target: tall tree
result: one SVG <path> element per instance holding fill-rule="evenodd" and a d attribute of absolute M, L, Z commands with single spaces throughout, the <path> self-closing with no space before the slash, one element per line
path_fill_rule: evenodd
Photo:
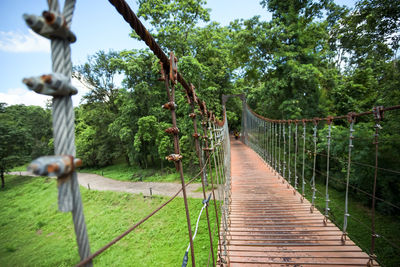
<path fill-rule="evenodd" d="M 108 130 L 109 125 L 113 123 L 117 117 L 118 111 L 117 100 L 119 96 L 120 87 L 117 83 L 116 80 L 120 71 L 113 60 L 119 58 L 119 53 L 113 51 L 107 52 L 100 51 L 88 58 L 88 62 L 83 65 L 74 68 L 74 76 L 90 89 L 89 93 L 83 97 L 84 101 L 77 111 L 77 125 L 76 129 L 77 139 L 77 155 L 83 159 L 85 165 L 94 166 L 103 166 L 111 164 L 117 158 L 124 155 L 124 151 L 119 147 L 123 145 L 120 140 L 111 134 Z"/>
<path fill-rule="evenodd" d="M 190 51 L 187 44 L 190 42 L 190 34 L 195 27 L 200 22 L 208 22 L 210 18 L 209 10 L 203 7 L 207 1 L 201 0 L 138 0 L 139 8 L 138 15 L 149 21 L 153 28 L 152 33 L 158 42 L 162 47 L 174 52 L 179 57 L 187 55 Z"/>
<path fill-rule="evenodd" d="M 4 174 L 12 168 L 16 166 L 20 165 L 26 162 L 30 159 L 30 148 L 32 141 L 29 131 L 24 127 L 20 127 L 15 121 L 10 114 L 6 112 L 8 108 L 1 104 L 0 115 L 0 173 L 2 188 L 4 188 L 5 184 L 4 178 Z"/>

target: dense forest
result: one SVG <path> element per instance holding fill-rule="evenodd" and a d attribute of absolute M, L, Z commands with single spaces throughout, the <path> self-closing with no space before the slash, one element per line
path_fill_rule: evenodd
<path fill-rule="evenodd" d="M 390 106 L 400 104 L 400 70 L 398 53 L 400 38 L 400 2 L 396 0 L 359 0 L 352 9 L 335 4 L 333 0 L 321 0 L 259 1 L 265 11 L 273 13 L 271 21 L 262 21 L 259 16 L 232 21 L 227 27 L 210 20 L 210 10 L 205 7 L 206 0 L 138 0 L 139 8 L 137 14 L 151 26 L 150 31 L 164 51 L 174 51 L 179 60 L 178 67 L 186 79 L 195 85 L 198 94 L 221 119 L 221 98 L 223 94 L 245 94 L 249 105 L 254 111 L 264 116 L 276 119 L 291 119 L 321 117 L 368 110 L 377 105 Z M 143 168 L 173 168 L 163 159 L 172 149 L 171 139 L 164 131 L 170 124 L 170 119 L 160 106 L 166 102 L 164 84 L 158 81 L 160 67 L 157 59 L 148 49 L 134 50 L 125 51 L 100 51 L 90 56 L 85 64 L 74 67 L 74 77 L 91 89 L 79 106 L 75 108 L 76 120 L 75 126 L 77 154 L 86 166 L 93 167 L 107 166 L 122 160 L 131 165 L 138 165 Z M 51 110 L 30 106 L 8 106 L 3 103 L 0 107 L 1 173 L 41 155 L 52 154 Z M 184 92 L 180 89 L 177 93 L 177 110 L 180 129 L 180 138 L 186 168 L 197 163 L 193 148 L 192 127 Z M 396 169 L 400 146 L 400 130 L 399 115 L 388 113 L 384 128 L 385 144 L 380 156 L 384 159 L 381 167 Z M 380 181 L 378 195 L 385 191 L 389 201 L 399 204 L 396 198 L 400 192 L 399 174 L 390 174 Z M 239 129 L 241 121 L 241 103 L 239 99 L 230 99 L 227 104 L 227 115 L 231 130 Z M 370 189 L 370 177 L 361 166 L 353 172 L 352 184 Z M 373 163 L 372 146 L 366 145 L 357 155 L 358 162 Z M 360 138 L 372 136 L 371 121 L 365 120 L 358 124 Z M 335 150 L 338 158 L 345 157 L 346 142 L 340 142 Z M 346 136 L 346 128 L 339 125 L 336 129 L 338 136 Z M 337 173 L 343 172 L 341 165 L 337 165 Z M 384 207 L 385 212 L 395 212 L 389 207 Z M 133 32 L 131 38 L 139 38 Z M 123 77 L 122 83 L 115 82 Z"/>

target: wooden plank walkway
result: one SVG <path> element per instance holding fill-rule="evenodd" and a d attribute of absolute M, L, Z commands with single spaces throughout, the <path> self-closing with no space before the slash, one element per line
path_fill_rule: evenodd
<path fill-rule="evenodd" d="M 324 225 L 323 216 L 316 208 L 312 214 L 310 208 L 311 204 L 306 200 L 301 204 L 300 199 L 300 194 L 294 192 L 292 187 L 288 188 L 286 181 L 274 174 L 264 161 L 251 149 L 239 141 L 231 139 L 231 164 L 232 190 L 230 210 L 230 223 L 228 233 L 228 266 L 350 266 L 366 266 L 369 258 L 361 249 L 348 239 L 344 245 L 341 241 L 341 232 L 331 221 Z"/>

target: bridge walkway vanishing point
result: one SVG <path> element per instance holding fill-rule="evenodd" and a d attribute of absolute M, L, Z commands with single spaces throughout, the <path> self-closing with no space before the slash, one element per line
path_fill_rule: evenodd
<path fill-rule="evenodd" d="M 316 208 L 311 214 L 310 209 L 311 203 L 305 199 L 301 204 L 301 195 L 292 188 L 288 183 L 271 168 L 250 148 L 239 141 L 231 139 L 231 168 L 232 186 L 227 244 L 228 256 L 227 254 L 228 266 L 267 266 L 271 265 L 278 266 L 367 266 L 369 256 L 349 239 L 343 244 L 341 240 L 342 231 L 329 220 L 326 226 L 323 221 L 324 217 Z M 379 266 L 375 261 L 374 266 Z"/>

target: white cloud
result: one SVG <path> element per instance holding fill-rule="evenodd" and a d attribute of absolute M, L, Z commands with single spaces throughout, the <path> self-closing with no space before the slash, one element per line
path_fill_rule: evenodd
<path fill-rule="evenodd" d="M 10 105 L 22 104 L 27 105 L 34 105 L 38 106 L 45 107 L 46 103 L 47 100 L 52 98 L 50 96 L 46 96 L 38 94 L 30 90 L 21 88 L 16 88 L 14 89 L 10 89 L 5 93 L 1 93 L 0 91 L 0 102 L 4 102 Z"/>
<path fill-rule="evenodd" d="M 83 85 L 78 79 L 74 78 L 72 78 L 72 85 L 76 87 L 78 91 L 78 94 L 73 96 L 72 95 L 73 104 L 74 106 L 78 106 L 82 100 L 82 97 L 87 94 L 90 90 L 90 89 Z"/>
<path fill-rule="evenodd" d="M 25 105 L 34 105 L 38 106 L 45 107 L 47 101 L 52 99 L 52 97 L 39 94 L 26 88 L 16 88 L 14 89 L 10 89 L 5 93 L 0 92 L 0 102 L 4 102 L 10 105 L 24 104 Z M 89 90 L 76 79 L 72 79 L 72 83 L 78 90 L 78 94 L 73 96 L 72 97 L 73 105 L 78 106 L 82 100 L 82 96 L 86 94 Z"/>
<path fill-rule="evenodd" d="M 17 53 L 36 52 L 41 52 L 50 53 L 50 41 L 47 39 L 35 33 L 31 29 L 27 34 L 19 32 L 10 31 L 8 32 L 0 31 L 0 51 Z"/>

